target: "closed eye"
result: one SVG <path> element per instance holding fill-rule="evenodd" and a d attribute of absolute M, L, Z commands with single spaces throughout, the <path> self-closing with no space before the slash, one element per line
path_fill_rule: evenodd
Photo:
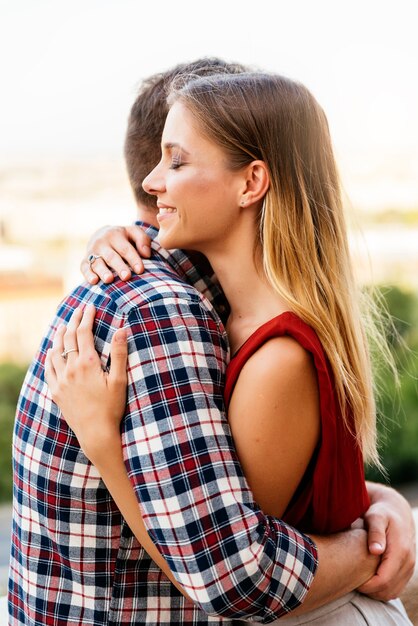
<path fill-rule="evenodd" d="M 171 162 L 170 169 L 174 169 L 172 170 L 178 169 L 181 165 L 181 158 L 179 154 L 176 154 L 172 156 L 172 160 Z"/>

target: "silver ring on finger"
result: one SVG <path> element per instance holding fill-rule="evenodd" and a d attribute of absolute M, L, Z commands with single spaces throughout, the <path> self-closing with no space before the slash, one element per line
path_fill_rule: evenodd
<path fill-rule="evenodd" d="M 78 349 L 74 348 L 71 349 L 65 350 L 61 353 L 61 357 L 65 360 L 67 360 L 67 355 L 72 352 L 78 352 Z"/>
<path fill-rule="evenodd" d="M 87 257 L 87 260 L 89 264 L 90 268 L 92 268 L 93 263 L 98 259 L 102 258 L 102 256 L 101 255 L 91 254 Z"/>

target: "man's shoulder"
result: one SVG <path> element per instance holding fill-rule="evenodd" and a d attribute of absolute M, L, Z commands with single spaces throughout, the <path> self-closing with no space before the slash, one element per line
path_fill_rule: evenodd
<path fill-rule="evenodd" d="M 126 313 L 135 308 L 144 306 L 160 300 L 174 299 L 189 302 L 200 302 L 202 297 L 199 291 L 182 277 L 177 274 L 172 268 L 163 262 L 159 262 L 152 259 L 144 262 L 145 270 L 142 275 L 134 275 L 130 281 L 124 282 L 117 279 L 113 284 L 104 286 L 105 291 L 117 305 L 121 309 Z"/>
<path fill-rule="evenodd" d="M 169 301 L 196 304 L 205 308 L 213 309 L 209 303 L 196 288 L 179 275 L 167 264 L 163 261 L 153 259 L 144 261 L 145 271 L 142 275 L 134 274 L 129 281 L 122 281 L 117 276 L 111 284 L 100 282 L 96 285 L 91 285 L 87 283 L 83 283 L 74 288 L 64 299 L 61 304 L 61 308 L 72 310 L 78 306 L 90 303 L 101 309 L 126 317 L 134 310 L 148 306 L 153 306 L 160 301 L 168 302 Z"/>

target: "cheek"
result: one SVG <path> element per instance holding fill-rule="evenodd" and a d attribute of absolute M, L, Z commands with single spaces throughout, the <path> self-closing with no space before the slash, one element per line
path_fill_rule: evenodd
<path fill-rule="evenodd" d="M 185 176 L 182 172 L 174 172 L 169 175 L 167 179 L 166 190 L 170 204 L 172 202 L 177 208 L 185 203 L 193 192 L 195 186 L 189 176 Z"/>
<path fill-rule="evenodd" d="M 228 221 L 229 214 L 237 208 L 236 180 L 224 170 L 219 171 L 209 164 L 208 168 L 191 169 L 182 171 L 180 176 L 172 176 L 167 188 L 170 199 L 179 211 L 179 218 L 184 223 L 199 220 L 202 227 L 216 216 L 221 222 Z"/>
<path fill-rule="evenodd" d="M 179 219 L 185 224 L 199 220 L 203 226 L 209 216 L 221 201 L 221 197 L 216 192 L 216 186 L 212 180 L 204 175 L 199 176 L 190 176 L 188 179 L 184 178 L 173 181 L 169 191 L 169 196 L 178 210 L 179 214 Z"/>

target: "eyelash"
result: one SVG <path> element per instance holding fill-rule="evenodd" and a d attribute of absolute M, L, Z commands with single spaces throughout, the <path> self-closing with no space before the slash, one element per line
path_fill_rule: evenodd
<path fill-rule="evenodd" d="M 170 166 L 170 169 L 174 170 L 178 169 L 181 165 L 181 157 L 178 155 L 176 155 L 172 157 L 172 162 Z"/>

